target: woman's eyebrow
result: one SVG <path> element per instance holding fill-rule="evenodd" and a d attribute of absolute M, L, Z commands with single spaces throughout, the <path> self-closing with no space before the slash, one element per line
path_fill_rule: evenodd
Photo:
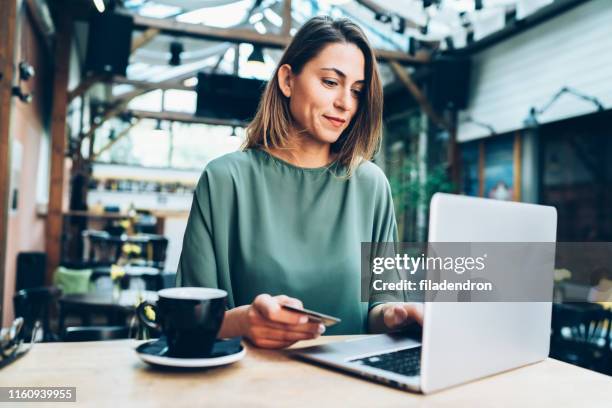
<path fill-rule="evenodd" d="M 344 79 L 346 78 L 346 74 L 340 70 L 336 68 L 321 68 L 321 70 L 328 71 L 332 71 L 336 73 L 336 74 Z M 363 80 L 359 80 L 354 82 L 357 83 L 363 84 L 366 82 Z"/>

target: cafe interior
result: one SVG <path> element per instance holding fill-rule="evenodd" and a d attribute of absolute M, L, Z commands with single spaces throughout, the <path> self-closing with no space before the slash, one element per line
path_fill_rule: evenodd
<path fill-rule="evenodd" d="M 599 243 L 603 252 L 593 273 L 579 273 L 567 265 L 556 265 L 549 358 L 606 375 L 591 381 L 602 389 L 612 390 L 612 258 L 605 243 L 612 241 L 612 24 L 612 5 L 606 0 L 5 0 L 0 7 L 0 298 L 3 355 L 0 364 L 0 385 L 47 386 L 35 368 L 52 361 L 53 345 L 62 345 L 65 353 L 104 354 L 111 344 L 155 338 L 161 333 L 138 319 L 139 305 L 157 300 L 157 291 L 174 286 L 195 185 L 209 161 L 240 149 L 264 88 L 291 38 L 303 23 L 315 15 L 350 18 L 363 29 L 376 53 L 384 88 L 383 141 L 374 159 L 391 184 L 400 242 L 427 242 L 429 199 L 436 192 L 554 206 L 558 213 L 557 241 L 580 244 Z M 331 390 L 339 374 L 325 373 L 313 386 L 355 402 L 361 394 L 369 401 L 378 389 L 368 388 L 349 396 L 357 379 Z M 80 402 L 105 398 L 102 391 L 82 383 L 76 370 L 61 385 L 78 385 Z M 137 358 L 130 347 L 105 362 L 103 356 L 92 358 L 103 367 Z M 166 373 L 173 384 L 188 393 L 184 374 Z M 224 390 L 226 399 L 230 388 L 218 374 L 207 386 Z M 132 377 L 133 363 L 111 375 Z M 125 390 L 117 395 L 137 401 L 141 394 Z M 597 391 L 589 394 L 594 406 L 602 406 Z M 298 375 L 300 369 L 287 366 L 287 375 Z M 18 383 L 7 383 L 7 370 Z M 502 384 L 484 391 L 491 396 Z M 260 362 L 261 373 L 272 369 Z M 213 370 L 192 375 L 212 376 Z"/>

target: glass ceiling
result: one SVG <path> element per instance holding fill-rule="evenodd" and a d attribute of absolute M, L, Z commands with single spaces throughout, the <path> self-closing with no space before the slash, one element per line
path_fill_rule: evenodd
<path fill-rule="evenodd" d="M 468 44 L 468 33 L 477 41 L 503 28 L 509 15 L 520 20 L 555 0 L 377 0 L 362 1 L 354 0 L 292 0 L 292 33 L 308 19 L 316 15 L 350 18 L 363 28 L 375 48 L 407 52 L 411 38 L 423 41 L 438 41 L 442 50 L 450 46 L 461 48 Z M 264 62 L 255 68 L 246 62 L 254 47 L 249 43 L 236 44 L 159 34 L 150 42 L 132 53 L 127 72 L 128 79 L 152 82 L 169 81 L 181 82 L 186 86 L 195 86 L 197 72 L 214 70 L 219 73 L 237 74 L 243 77 L 269 79 L 283 51 L 276 49 L 264 49 Z M 170 19 L 185 23 L 198 24 L 222 28 L 238 28 L 254 30 L 262 34 L 280 34 L 282 25 L 283 0 L 123 0 L 124 7 L 130 12 L 151 18 Z M 195 113 L 195 92 L 174 90 L 168 91 L 155 90 L 133 99 L 127 108 L 150 111 L 173 111 Z M 136 147 L 128 161 L 144 160 L 147 165 L 177 165 L 196 166 L 199 161 L 186 158 L 173 159 L 171 155 L 179 155 L 182 147 L 168 140 L 157 147 L 166 153 L 157 156 L 148 150 L 140 152 Z M 99 158 L 103 161 L 114 161 L 127 151 L 127 143 L 139 143 L 153 124 L 159 128 L 155 121 L 143 121 L 130 134 L 131 142 L 121 140 Z M 210 134 L 214 133 L 223 147 L 234 148 L 238 139 L 230 134 L 242 134 L 244 130 L 228 128 L 199 125 L 181 125 Z M 180 41 L 184 50 L 180 55 L 180 66 L 169 66 L 170 43 Z M 113 85 L 112 97 L 119 98 L 135 89 L 129 85 Z M 171 132 L 175 125 L 170 125 L 157 130 L 169 137 L 175 132 L 175 143 L 180 143 L 182 131 Z M 373 4 L 385 13 L 379 15 L 362 3 Z M 96 143 L 108 143 L 109 137 L 98 137 Z M 100 134 L 113 135 L 109 129 L 101 129 Z M 404 22 L 402 31 L 397 25 L 398 18 Z M 238 72 L 233 62 L 238 54 Z M 190 148 L 185 146 L 185 155 L 192 154 Z M 134 38 L 142 34 L 135 31 Z M 107 125 L 112 127 L 113 120 Z"/>
<path fill-rule="evenodd" d="M 509 15 L 521 19 L 554 0 L 370 0 L 362 2 L 357 0 L 292 0 L 292 32 L 310 17 L 320 14 L 351 18 L 365 30 L 371 42 L 376 48 L 408 52 L 410 39 L 439 43 L 442 50 L 450 47 L 461 48 L 467 46 L 469 32 L 476 41 L 503 28 Z M 127 10 L 146 17 L 175 20 L 183 23 L 200 24 L 214 27 L 251 29 L 262 34 L 279 34 L 282 24 L 283 0 L 125 0 L 124 5 Z M 233 73 L 235 53 L 232 44 L 158 35 L 154 40 L 134 53 L 128 71 L 128 79 L 159 81 L 189 78 L 189 74 L 215 67 L 217 72 Z M 244 43 L 240 47 L 239 75 L 268 79 L 280 55 L 279 50 L 264 49 L 265 69 L 251 71 L 244 66 L 253 47 Z M 169 46 L 172 41 L 180 41 L 185 49 L 181 54 L 182 65 L 176 67 L 168 66 L 170 55 Z M 378 14 L 362 3 L 371 4 L 383 11 L 385 15 Z M 403 23 L 403 30 L 395 23 L 399 18 Z M 124 87 L 119 93 L 128 90 Z"/>

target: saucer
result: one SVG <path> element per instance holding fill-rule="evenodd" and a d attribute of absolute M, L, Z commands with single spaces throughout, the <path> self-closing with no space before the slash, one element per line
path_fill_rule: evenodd
<path fill-rule="evenodd" d="M 142 344 L 135 349 L 139 357 L 145 362 L 155 365 L 171 367 L 196 368 L 215 367 L 230 364 L 240 360 L 246 355 L 246 350 L 240 343 L 240 337 L 229 339 L 217 340 L 214 345 L 210 356 L 206 357 L 188 358 L 167 356 L 168 349 L 165 337 L 161 337 L 160 339 L 152 340 Z"/>

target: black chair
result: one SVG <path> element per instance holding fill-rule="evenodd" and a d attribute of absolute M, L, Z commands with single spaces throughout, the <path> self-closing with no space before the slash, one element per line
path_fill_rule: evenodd
<path fill-rule="evenodd" d="M 157 219 L 150 211 L 146 210 L 137 210 L 137 216 L 134 225 L 134 229 L 136 233 L 141 234 L 156 234 L 157 230 Z"/>
<path fill-rule="evenodd" d="M 63 341 L 68 342 L 100 341 L 121 339 L 125 339 L 129 338 L 129 328 L 126 326 L 91 326 L 85 327 L 80 326 L 76 327 L 70 327 L 66 328 L 63 334 Z"/>
<path fill-rule="evenodd" d="M 147 258 L 150 266 L 163 270 L 165 265 L 167 249 L 169 241 L 166 237 L 159 235 L 154 235 L 152 234 L 147 236 L 149 237 L 148 248 L 151 248 L 151 253 L 147 254 Z"/>
<path fill-rule="evenodd" d="M 42 342 L 48 342 L 57 341 L 58 337 L 50 330 L 50 321 L 49 310 L 57 301 L 61 295 L 61 290 L 56 287 L 52 286 L 50 287 L 43 287 L 24 289 L 17 292 L 13 298 L 14 308 L 16 317 L 22 317 L 24 320 L 24 325 L 22 329 L 24 338 L 27 342 L 31 339 L 32 331 L 37 320 L 41 322 L 43 333 Z"/>
<path fill-rule="evenodd" d="M 16 288 L 17 291 L 25 289 L 44 286 L 46 263 L 46 254 L 43 252 L 20 252 L 17 256 Z"/>
<path fill-rule="evenodd" d="M 83 249 L 83 261 L 96 264 L 111 264 L 116 262 L 120 255 L 121 245 L 121 240 L 117 238 L 113 238 L 107 231 L 85 230 L 82 234 L 84 244 Z"/>
<path fill-rule="evenodd" d="M 589 369 L 610 374 L 612 373 L 612 351 L 610 347 L 610 326 L 612 322 L 610 316 L 611 312 L 604 309 L 598 304 L 584 303 L 572 303 L 568 304 L 553 304 L 551 343 L 551 349 L 550 356 L 557 359 Z"/>
<path fill-rule="evenodd" d="M 131 280 L 141 280 L 144 284 L 144 290 L 156 291 L 162 288 L 160 285 L 160 272 L 155 268 L 144 265 L 137 262 L 134 262 L 127 265 L 126 268 L 135 267 L 145 267 L 150 270 L 139 275 L 132 275 L 128 272 L 120 281 L 121 289 L 129 289 L 131 285 Z M 111 266 L 105 266 L 103 267 L 99 267 L 93 268 L 93 272 L 90 280 L 96 284 L 98 280 L 102 278 L 106 279 L 110 279 L 110 274 Z"/>
<path fill-rule="evenodd" d="M 163 272 L 158 275 L 159 280 L 158 287 L 160 289 L 171 288 L 176 286 L 176 272 Z"/>

